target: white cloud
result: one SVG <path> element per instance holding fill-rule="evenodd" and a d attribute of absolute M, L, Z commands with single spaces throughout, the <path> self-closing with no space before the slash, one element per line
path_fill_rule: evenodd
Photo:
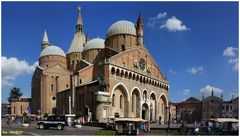
<path fill-rule="evenodd" d="M 214 96 L 215 95 L 219 96 L 223 91 L 223 89 L 211 86 L 212 85 L 208 85 L 200 89 L 200 93 L 201 91 L 203 93 L 205 97 L 211 95 L 213 89 Z"/>
<path fill-rule="evenodd" d="M 233 70 L 238 71 L 239 67 L 238 56 L 237 58 L 238 48 L 231 47 L 227 47 L 223 52 L 223 56 L 227 57 L 228 59 L 228 63 L 233 65 L 232 68 L 233 66 Z"/>
<path fill-rule="evenodd" d="M 161 13 L 158 13 L 158 15 L 154 17 L 150 17 L 149 20 L 160 20 L 158 19 L 163 18 L 167 16 L 167 13 L 165 12 Z"/>
<path fill-rule="evenodd" d="M 8 58 L 3 56 L 2 58 L 1 56 L 2 70 L 2 86 L 9 86 L 13 85 L 13 81 L 15 80 L 17 76 L 25 73 L 32 74 L 35 69 L 35 68 L 38 64 L 38 62 L 36 62 L 32 65 L 30 65 L 24 60 L 18 60 L 17 58 L 13 57 Z"/>
<path fill-rule="evenodd" d="M 170 31 L 176 32 L 177 31 L 182 31 L 190 29 L 185 26 L 187 25 L 184 25 L 182 21 L 178 19 L 174 16 L 172 18 L 166 19 L 168 20 L 164 23 L 166 24 L 161 25 L 160 28 L 165 28 Z"/>
<path fill-rule="evenodd" d="M 233 47 L 227 47 L 223 52 L 223 56 L 231 57 L 235 57 L 236 55 L 236 51 L 237 53 L 238 49 Z"/>
<path fill-rule="evenodd" d="M 165 18 L 167 15 L 167 13 L 165 12 L 161 13 L 158 13 L 158 15 L 154 17 L 150 17 L 147 24 L 148 26 L 154 28 L 155 24 L 159 23 L 160 21 L 160 19 Z"/>
<path fill-rule="evenodd" d="M 200 74 L 204 69 L 202 66 L 200 67 L 193 67 L 187 70 L 188 73 L 193 74 Z"/>
<path fill-rule="evenodd" d="M 173 74 L 176 74 L 177 72 L 171 69 L 169 69 L 169 72 Z"/>
<path fill-rule="evenodd" d="M 189 95 L 190 91 L 190 89 L 184 89 L 182 92 L 183 95 Z"/>

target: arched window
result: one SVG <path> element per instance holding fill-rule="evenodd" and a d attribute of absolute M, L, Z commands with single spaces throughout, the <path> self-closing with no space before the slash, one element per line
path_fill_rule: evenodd
<path fill-rule="evenodd" d="M 122 94 L 120 97 L 120 109 L 122 109 Z"/>
<path fill-rule="evenodd" d="M 82 79 L 80 79 L 79 81 L 80 85 L 82 83 Z"/>
<path fill-rule="evenodd" d="M 51 91 L 53 91 L 53 84 L 51 84 Z"/>
<path fill-rule="evenodd" d="M 147 93 L 146 89 L 143 93 L 143 97 L 146 101 L 147 97 Z"/>
<path fill-rule="evenodd" d="M 112 75 L 116 74 L 115 73 L 115 68 L 113 67 L 112 66 L 111 71 Z"/>
<path fill-rule="evenodd" d="M 114 108 L 115 103 L 114 105 L 115 101 L 115 94 L 113 94 L 112 99 L 112 105 Z"/>
<path fill-rule="evenodd" d="M 123 69 L 122 71 L 121 69 L 121 77 L 123 77 L 124 73 Z"/>
<path fill-rule="evenodd" d="M 125 74 L 125 78 L 129 77 L 128 76 L 128 72 L 126 70 Z"/>
<path fill-rule="evenodd" d="M 116 75 L 119 76 L 120 72 L 120 70 L 118 68 L 116 71 Z"/>
<path fill-rule="evenodd" d="M 122 51 L 123 51 L 127 50 L 125 49 L 125 45 L 122 45 Z"/>

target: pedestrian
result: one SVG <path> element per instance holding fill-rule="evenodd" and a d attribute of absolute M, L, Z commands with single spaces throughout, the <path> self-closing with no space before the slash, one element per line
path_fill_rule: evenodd
<path fill-rule="evenodd" d="M 8 117 L 7 120 L 7 125 L 10 125 L 10 117 Z"/>
<path fill-rule="evenodd" d="M 67 119 L 68 126 L 71 127 L 72 127 L 71 122 L 71 118 L 69 116 Z"/>

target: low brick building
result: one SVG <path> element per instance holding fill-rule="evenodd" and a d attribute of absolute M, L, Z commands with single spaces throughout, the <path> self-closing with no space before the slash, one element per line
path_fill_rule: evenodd
<path fill-rule="evenodd" d="M 193 97 L 191 97 L 179 103 L 175 103 L 176 107 L 176 113 L 177 121 L 179 122 L 183 121 L 184 122 L 190 123 L 199 122 L 201 121 L 202 111 L 202 105 L 201 101 Z"/>
<path fill-rule="evenodd" d="M 29 98 L 21 98 L 13 100 L 10 102 L 11 110 L 11 115 L 19 115 L 19 116 L 23 114 L 24 112 L 29 113 L 29 112 L 28 110 L 31 99 Z"/>

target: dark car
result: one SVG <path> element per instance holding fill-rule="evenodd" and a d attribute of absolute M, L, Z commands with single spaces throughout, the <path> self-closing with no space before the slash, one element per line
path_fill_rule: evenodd
<path fill-rule="evenodd" d="M 58 129 L 59 130 L 63 130 L 64 126 L 66 125 L 65 116 L 58 116 L 54 115 L 52 116 L 48 116 L 43 118 L 42 120 L 38 121 L 38 125 L 37 123 L 39 129 L 46 129 L 50 127 L 54 127 Z"/>
<path fill-rule="evenodd" d="M 181 129 L 179 134 L 182 135 L 224 135 L 223 131 L 218 128 L 202 127 L 188 127 Z"/>

